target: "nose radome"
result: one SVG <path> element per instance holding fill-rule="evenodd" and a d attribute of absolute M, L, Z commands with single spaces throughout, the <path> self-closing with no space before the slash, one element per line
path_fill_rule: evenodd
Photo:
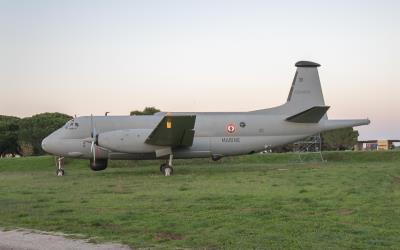
<path fill-rule="evenodd" d="M 48 141 L 49 141 L 48 137 L 47 137 L 43 139 L 41 145 L 41 146 L 43 150 L 49 153 L 48 150 L 49 149 L 48 146 Z"/>

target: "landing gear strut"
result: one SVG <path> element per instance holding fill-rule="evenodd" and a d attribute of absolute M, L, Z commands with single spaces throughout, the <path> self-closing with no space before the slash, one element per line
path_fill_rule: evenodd
<path fill-rule="evenodd" d="M 169 160 L 165 163 L 161 164 L 160 169 L 160 173 L 161 171 L 164 175 L 165 176 L 169 176 L 173 174 L 173 169 L 172 164 L 173 156 L 172 153 L 169 157 Z"/>
<path fill-rule="evenodd" d="M 65 173 L 64 168 L 64 157 L 56 157 L 56 168 L 57 166 L 56 175 L 59 176 L 64 176 Z"/>

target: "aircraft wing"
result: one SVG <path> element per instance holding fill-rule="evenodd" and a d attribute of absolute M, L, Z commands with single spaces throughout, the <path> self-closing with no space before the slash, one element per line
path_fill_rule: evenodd
<path fill-rule="evenodd" d="M 318 123 L 325 114 L 330 107 L 328 106 L 315 106 L 311 108 L 299 113 L 289 117 L 285 119 L 290 122 L 301 123 Z"/>
<path fill-rule="evenodd" d="M 165 116 L 151 133 L 148 137 L 145 142 L 148 144 L 163 146 L 169 146 L 173 147 L 184 146 L 192 146 L 193 142 L 194 134 L 195 133 L 194 128 L 196 116 L 194 115 L 170 116 Z"/>

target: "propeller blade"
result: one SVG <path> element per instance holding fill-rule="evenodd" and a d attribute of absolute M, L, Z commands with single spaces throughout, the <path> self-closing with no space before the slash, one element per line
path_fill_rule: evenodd
<path fill-rule="evenodd" d="M 91 146 L 91 151 L 93 155 L 93 161 L 95 165 L 96 157 L 96 147 L 95 149 L 96 145 L 95 147 L 95 141 L 92 141 Z"/>
<path fill-rule="evenodd" d="M 93 155 L 93 162 L 95 165 L 96 157 L 96 150 L 97 138 L 97 134 L 94 121 L 93 114 L 91 114 L 91 135 L 90 139 L 91 145 L 91 152 Z"/>
<path fill-rule="evenodd" d="M 93 114 L 91 114 L 91 128 L 90 126 L 91 135 L 92 139 L 94 136 L 93 131 L 94 127 L 93 118 Z"/>
<path fill-rule="evenodd" d="M 96 161 L 96 147 L 94 144 L 93 157 L 93 162 L 95 165 Z"/>

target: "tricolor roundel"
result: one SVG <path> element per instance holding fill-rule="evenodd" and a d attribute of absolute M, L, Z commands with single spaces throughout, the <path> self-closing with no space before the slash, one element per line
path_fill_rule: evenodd
<path fill-rule="evenodd" d="M 231 123 L 226 126 L 226 131 L 231 134 L 232 134 L 236 131 L 236 127 L 235 124 Z"/>

